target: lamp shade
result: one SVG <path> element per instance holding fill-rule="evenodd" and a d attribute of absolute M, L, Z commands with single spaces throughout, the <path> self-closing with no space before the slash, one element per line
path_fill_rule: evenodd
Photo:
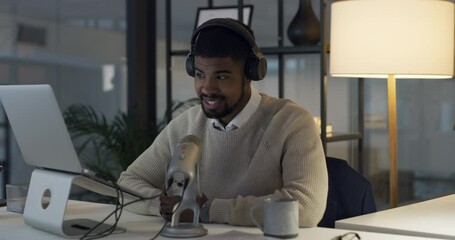
<path fill-rule="evenodd" d="M 454 74 L 454 31 L 455 27 L 454 12 L 455 8 L 453 2 L 441 0 L 346 0 L 333 3 L 331 8 L 330 53 L 330 74 L 335 77 L 353 77 L 386 78 L 391 74 L 398 78 L 451 78 Z"/>

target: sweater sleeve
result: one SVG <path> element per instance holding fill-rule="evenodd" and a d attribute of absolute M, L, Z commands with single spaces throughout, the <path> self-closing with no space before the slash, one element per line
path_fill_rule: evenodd
<path fill-rule="evenodd" d="M 317 225 L 321 219 L 324 213 L 326 204 L 328 189 L 328 178 L 325 157 L 319 135 L 314 122 L 312 115 L 305 110 L 304 112 L 298 111 L 299 116 L 295 117 L 293 121 L 284 120 L 280 130 L 281 134 L 272 134 L 275 136 L 263 136 L 266 137 L 271 137 L 270 141 L 278 142 L 282 141 L 283 147 L 281 157 L 282 177 L 283 187 L 277 190 L 272 194 L 265 196 L 238 196 L 232 199 L 214 199 L 211 205 L 210 214 L 211 222 L 227 223 L 234 225 L 252 226 L 253 224 L 249 215 L 249 208 L 254 204 L 268 197 L 280 198 L 283 197 L 291 197 L 297 199 L 299 204 L 299 227 L 313 227 Z M 287 114 L 282 119 L 292 119 L 293 112 L 291 115 Z M 262 213 L 259 210 L 258 217 L 260 222 Z"/>
<path fill-rule="evenodd" d="M 196 106 L 171 121 L 158 135 L 154 140 L 151 146 L 142 153 L 120 176 L 117 182 L 120 186 L 128 188 L 145 195 L 149 199 L 128 205 L 126 209 L 139 214 L 152 215 L 160 216 L 160 204 L 159 197 L 165 189 L 165 177 L 167 165 L 172 158 L 172 152 L 175 145 L 185 136 L 191 134 L 196 135 L 200 132 L 198 128 L 202 123 L 196 125 L 197 119 L 202 119 L 199 108 Z M 192 126 L 198 130 L 192 131 L 189 126 Z"/>
<path fill-rule="evenodd" d="M 123 172 L 121 174 L 118 180 L 119 185 L 141 193 L 150 199 L 148 199 L 127 206 L 126 209 L 139 214 L 151 215 L 155 215 L 159 216 L 160 204 L 159 197 L 162 193 L 164 188 L 165 170 L 167 163 L 171 157 L 168 139 L 165 128 L 157 137 L 151 146 L 146 150 Z"/>

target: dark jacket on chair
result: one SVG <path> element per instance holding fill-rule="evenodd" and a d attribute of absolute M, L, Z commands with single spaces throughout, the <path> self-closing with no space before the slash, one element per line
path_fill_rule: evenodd
<path fill-rule="evenodd" d="M 349 166 L 345 160 L 329 157 L 326 158 L 329 180 L 329 189 L 326 210 L 322 219 L 318 225 L 320 227 L 329 227 L 334 228 L 336 220 L 352 217 L 369 213 L 376 212 L 376 206 L 370 182 L 362 175 Z"/>

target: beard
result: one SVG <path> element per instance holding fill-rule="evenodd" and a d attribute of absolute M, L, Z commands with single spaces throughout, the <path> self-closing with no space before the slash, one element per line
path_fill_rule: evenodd
<path fill-rule="evenodd" d="M 201 94 L 199 98 L 200 98 L 201 104 L 202 109 L 207 118 L 218 119 L 222 118 L 233 112 L 234 109 L 237 104 L 235 104 L 231 107 L 230 108 L 228 104 L 225 97 L 220 95 L 213 95 L 209 96 L 204 94 Z M 213 100 L 222 101 L 224 102 L 223 106 L 219 109 L 207 109 L 204 104 L 204 100 L 208 100 L 212 101 Z"/>
<path fill-rule="evenodd" d="M 241 93 L 239 99 L 231 106 L 229 106 L 226 100 L 226 97 L 222 95 L 214 94 L 210 96 L 207 95 L 202 93 L 199 97 L 201 102 L 201 106 L 203 111 L 207 118 L 216 119 L 220 119 L 227 116 L 228 115 L 234 111 L 236 107 L 238 107 L 241 103 L 245 95 L 245 78 L 242 78 L 241 91 L 240 89 Z M 216 101 L 223 101 L 224 105 L 219 109 L 214 110 L 210 109 L 207 109 L 204 104 L 205 100 Z"/>

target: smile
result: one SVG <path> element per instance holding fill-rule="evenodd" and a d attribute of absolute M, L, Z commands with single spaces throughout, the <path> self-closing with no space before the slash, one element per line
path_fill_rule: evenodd
<path fill-rule="evenodd" d="M 205 100 L 208 105 L 214 105 L 221 101 L 221 99 L 211 100 L 205 99 L 207 100 Z"/>
<path fill-rule="evenodd" d="M 215 110 L 222 107 L 223 102 L 224 98 L 220 97 L 203 97 L 203 103 L 204 107 L 208 110 Z"/>

